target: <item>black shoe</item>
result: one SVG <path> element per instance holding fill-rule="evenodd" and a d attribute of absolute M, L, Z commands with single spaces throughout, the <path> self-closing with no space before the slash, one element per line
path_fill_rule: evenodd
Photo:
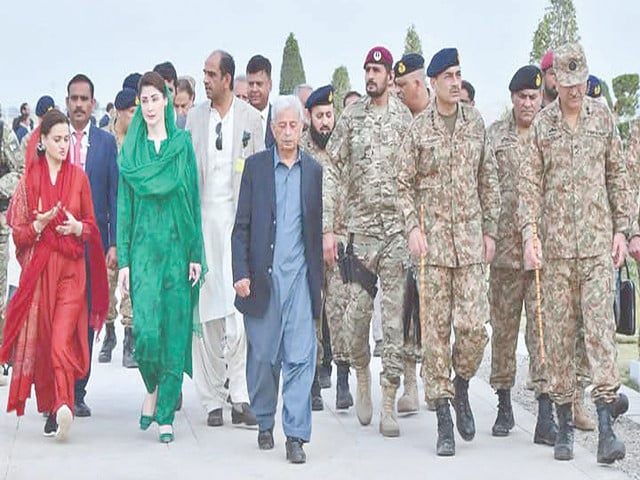
<path fill-rule="evenodd" d="M 348 362 L 338 362 L 337 367 L 337 377 L 336 400 L 336 409 L 341 410 L 348 409 L 354 405 L 353 398 L 350 392 L 348 380 L 350 370 Z"/>
<path fill-rule="evenodd" d="M 231 412 L 232 412 L 232 424 L 236 425 L 239 424 L 244 424 L 248 426 L 253 426 L 257 425 L 257 420 L 254 414 L 250 411 L 250 407 L 248 403 L 245 402 L 233 404 Z"/>
<path fill-rule="evenodd" d="M 619 416 L 627 412 L 629 407 L 629 401 L 627 396 L 623 393 L 618 393 L 615 401 L 611 405 L 611 413 L 613 422 L 615 422 Z"/>
<path fill-rule="evenodd" d="M 456 426 L 459 433 L 464 440 L 471 441 L 475 435 L 475 424 L 473 415 L 470 406 L 468 396 L 468 389 L 469 381 L 457 375 L 454 379 L 455 397 L 454 395 L 453 404 L 456 415 Z"/>
<path fill-rule="evenodd" d="M 218 408 L 213 410 L 208 413 L 207 421 L 207 425 L 211 427 L 217 427 L 223 425 L 223 413 L 222 408 Z"/>
<path fill-rule="evenodd" d="M 321 388 L 318 377 L 319 377 L 319 372 L 320 368 L 318 368 L 315 373 L 311 388 L 311 395 L 312 411 L 321 411 L 324 409 L 323 402 L 321 394 Z"/>
<path fill-rule="evenodd" d="M 497 393 L 499 401 L 498 406 L 498 412 L 496 420 L 492 428 L 492 435 L 502 437 L 508 435 L 511 429 L 513 429 L 515 425 L 510 395 L 510 390 L 506 389 L 498 389 Z"/>
<path fill-rule="evenodd" d="M 76 417 L 90 417 L 91 415 L 91 410 L 88 405 L 83 401 L 85 400 L 80 400 L 75 402 L 74 407 L 74 412 Z"/>
<path fill-rule="evenodd" d="M 44 427 L 44 433 L 43 431 L 44 436 L 50 437 L 55 435 L 58 428 L 58 425 L 56 421 L 56 416 L 57 415 L 49 413 L 47 417 Z"/>
<path fill-rule="evenodd" d="M 112 352 L 116 345 L 117 341 L 115 331 L 115 327 L 113 323 L 105 325 L 106 329 L 106 334 L 102 344 L 98 359 L 99 363 L 110 363 L 112 356 Z"/>
<path fill-rule="evenodd" d="M 612 407 L 615 402 L 608 404 L 601 400 L 596 401 L 596 407 L 598 415 L 598 423 L 599 431 L 597 455 L 597 463 L 612 464 L 614 461 L 624 459 L 626 452 L 625 444 L 622 441 L 617 439 L 612 427 L 613 422 L 612 413 Z"/>
<path fill-rule="evenodd" d="M 438 456 L 455 456 L 455 439 L 453 429 L 453 422 L 451 416 L 448 399 L 440 399 L 435 402 L 438 427 L 438 434 L 436 452 Z"/>
<path fill-rule="evenodd" d="M 274 448 L 274 442 L 272 430 L 266 430 L 264 431 L 259 431 L 258 438 L 258 445 L 260 450 L 270 450 Z"/>
<path fill-rule="evenodd" d="M 123 352 L 122 363 L 123 367 L 128 368 L 138 368 L 138 364 L 134 357 L 134 342 L 132 330 L 132 327 L 125 327 L 125 334 L 123 342 Z"/>
<path fill-rule="evenodd" d="M 321 389 L 326 389 L 331 388 L 331 377 L 332 369 L 331 364 L 327 365 L 322 364 L 317 370 L 318 372 L 318 379 Z"/>
<path fill-rule="evenodd" d="M 568 403 L 563 405 L 556 404 L 556 410 L 558 418 L 558 433 L 554 448 L 554 459 L 563 461 L 573 459 L 574 433 L 574 428 L 572 407 L 572 403 Z"/>
<path fill-rule="evenodd" d="M 286 457 L 289 462 L 295 464 L 301 464 L 306 462 L 306 455 L 303 449 L 303 441 L 300 439 L 292 437 L 287 437 L 286 444 Z"/>
<path fill-rule="evenodd" d="M 558 428 L 553 415 L 553 409 L 552 402 L 548 394 L 541 394 L 538 398 L 538 413 L 534 436 L 534 443 L 543 445 L 554 446 L 557 438 Z"/>

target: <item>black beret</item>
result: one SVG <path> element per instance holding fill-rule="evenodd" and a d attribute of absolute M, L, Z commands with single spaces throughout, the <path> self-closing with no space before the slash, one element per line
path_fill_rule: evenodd
<path fill-rule="evenodd" d="M 515 92 L 527 89 L 540 89 L 542 85 L 542 72 L 537 66 L 531 65 L 527 65 L 518 69 L 512 78 L 509 87 L 510 92 Z"/>
<path fill-rule="evenodd" d="M 142 77 L 141 73 L 137 73 L 132 73 L 127 76 L 123 82 L 122 88 L 124 89 L 127 88 L 131 89 L 137 92 L 138 90 L 138 86 L 139 82 Z"/>
<path fill-rule="evenodd" d="M 460 64 L 458 50 L 455 48 L 445 48 L 436 53 L 432 58 L 427 69 L 427 75 L 431 78 L 435 77 L 447 69 L 453 66 L 457 66 Z"/>
<path fill-rule="evenodd" d="M 424 69 L 424 58 L 420 55 L 416 53 L 405 54 L 395 65 L 394 67 L 395 77 L 401 77 L 421 69 Z"/>
<path fill-rule="evenodd" d="M 47 112 L 55 107 L 55 103 L 52 97 L 46 95 L 41 97 L 38 101 L 36 105 L 36 116 L 40 117 L 44 116 Z"/>
<path fill-rule="evenodd" d="M 132 89 L 128 88 L 123 88 L 116 96 L 114 103 L 115 108 L 118 110 L 125 110 L 137 105 L 139 103 L 136 91 Z"/>
<path fill-rule="evenodd" d="M 334 96 L 334 89 L 332 85 L 327 85 L 317 89 L 312 92 L 305 103 L 305 107 L 310 111 L 313 106 L 320 105 L 332 105 Z"/>

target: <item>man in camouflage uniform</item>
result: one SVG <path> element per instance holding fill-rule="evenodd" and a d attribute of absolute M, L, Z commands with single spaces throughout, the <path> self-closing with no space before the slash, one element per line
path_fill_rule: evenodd
<path fill-rule="evenodd" d="M 384 436 L 398 436 L 400 432 L 395 411 L 395 399 L 403 369 L 402 297 L 405 274 L 406 246 L 402 236 L 403 226 L 402 217 L 397 204 L 397 178 L 400 159 L 398 155 L 402 140 L 411 122 L 411 112 L 396 98 L 389 95 L 388 85 L 392 75 L 393 58 L 385 47 L 375 47 L 368 54 L 364 64 L 367 96 L 345 108 L 327 145 L 330 162 L 325 171 L 324 187 L 326 192 L 323 218 L 325 261 L 332 266 L 337 256 L 337 244 L 334 234 L 337 206 L 344 205 L 344 221 L 347 233 L 354 236 L 354 253 L 369 271 L 379 276 L 383 292 L 382 301 L 383 350 L 380 380 L 383 392 L 383 401 L 379 429 Z M 351 360 L 356 369 L 357 383 L 356 412 L 361 425 L 369 425 L 372 415 L 370 369 L 369 327 L 373 308 L 373 297 L 359 284 L 354 282 L 346 285 L 350 295 L 346 318 L 353 330 Z"/>
<path fill-rule="evenodd" d="M 395 85 L 398 96 L 411 112 L 413 118 L 426 109 L 430 101 L 430 93 L 426 85 L 426 76 L 423 56 L 416 53 L 410 53 L 404 55 L 394 66 L 394 77 Z M 404 382 L 404 393 L 398 400 L 397 407 L 399 413 L 416 413 L 419 409 L 418 394 L 416 372 L 416 362 L 420 355 L 419 348 L 416 344 L 415 339 L 408 335 L 405 339 Z M 429 409 L 434 410 L 434 406 L 429 403 L 425 393 L 425 400 Z M 413 275 L 407 275 L 407 281 L 414 283 Z M 411 311 L 412 306 L 404 305 L 405 311 Z"/>
<path fill-rule="evenodd" d="M 113 121 L 110 121 L 104 129 L 114 135 L 119 152 L 138 104 L 137 92 L 133 89 L 125 88 L 116 95 L 114 104 L 116 111 Z M 109 308 L 105 325 L 105 335 L 98 359 L 100 363 L 111 363 L 112 352 L 117 342 L 115 331 L 115 320 L 118 314 L 116 307 L 117 300 L 115 296 L 115 291 L 117 287 L 118 269 L 108 269 L 109 291 L 110 297 Z M 122 365 L 127 368 L 137 368 L 138 366 L 133 356 L 134 350 L 132 308 L 130 295 L 128 295 L 121 299 L 120 307 L 121 321 L 124 328 L 125 337 L 123 341 L 123 348 Z"/>
<path fill-rule="evenodd" d="M 613 117 L 606 107 L 585 95 L 588 67 L 582 46 L 575 44 L 565 44 L 554 52 L 553 66 L 558 82 L 558 98 L 538 114 L 533 122 L 528 155 L 521 165 L 519 185 L 519 216 L 523 230 L 525 265 L 540 268 L 547 373 L 551 399 L 555 402 L 559 428 L 553 455 L 558 460 L 573 459 L 574 425 L 572 407 L 576 386 L 575 350 L 578 325 L 582 318 L 586 350 L 599 422 L 598 463 L 611 463 L 625 456 L 625 444 L 617 439 L 612 428 L 612 407 L 620 385 L 616 362 L 615 325 L 613 317 L 613 268 L 623 264 L 626 253 L 626 235 L 630 234 L 632 205 L 630 184 L 621 142 Z M 538 221 L 540 226 L 538 238 L 534 238 L 533 226 Z M 537 256 L 533 243 L 538 242 Z"/>
<path fill-rule="evenodd" d="M 517 191 L 519 170 L 527 148 L 531 124 L 540 107 L 542 99 L 542 74 L 538 66 L 528 65 L 517 70 L 509 85 L 513 109 L 502 119 L 491 125 L 486 132 L 497 163 L 501 200 L 501 210 L 498 226 L 498 238 L 495 257 L 490 269 L 490 297 L 492 336 L 492 358 L 490 384 L 498 392 L 498 414 L 492 429 L 493 436 L 507 436 L 515 424 L 511 405 L 510 390 L 515 385 L 516 367 L 516 350 L 522 310 L 524 305 L 526 316 L 526 326 L 525 339 L 529 354 L 530 373 L 538 403 L 538 415 L 534 438 L 534 443 L 554 445 L 558 429 L 553 420 L 552 402 L 548 394 L 548 385 L 539 353 L 540 345 L 536 317 L 535 288 L 532 272 L 523 270 L 522 238 L 516 215 L 518 210 L 518 195 Z"/>
<path fill-rule="evenodd" d="M 7 285 L 8 247 L 9 228 L 6 223 L 6 211 L 24 168 L 24 155 L 17 138 L 11 127 L 0 119 L 0 226 L 0 345 L 2 341 L 2 336 L 5 320 L 5 304 Z M 0 366 L 0 385 L 6 384 L 2 366 Z"/>
<path fill-rule="evenodd" d="M 338 267 L 334 264 L 325 268 L 323 316 L 327 318 L 331 342 L 332 354 L 337 367 L 336 410 L 347 409 L 353 405 L 353 400 L 349 390 L 348 378 L 350 365 L 349 356 L 349 349 L 351 338 L 348 322 L 345 321 L 345 313 L 348 300 L 348 291 L 342 283 Z M 305 105 L 310 117 L 310 124 L 302 138 L 302 147 L 325 168 L 329 163 L 326 150 L 326 145 L 335 126 L 334 105 L 333 107 L 334 89 L 330 84 L 319 88 L 311 93 L 307 100 Z M 312 389 L 312 409 L 317 410 L 323 409 L 318 378 L 320 363 L 323 353 L 323 329 L 320 321 L 317 322 L 316 331 L 318 339 L 317 368 Z M 339 205 L 334 214 L 334 235 L 337 240 L 346 243 L 346 238 L 343 221 L 341 217 Z"/>
<path fill-rule="evenodd" d="M 455 443 L 449 401 L 453 399 L 458 430 L 463 439 L 470 441 L 475 435 L 475 425 L 468 399 L 468 383 L 479 367 L 488 338 L 484 325 L 489 319 L 486 272 L 495 252 L 495 240 L 500 209 L 500 197 L 495 159 L 486 139 L 484 123 L 476 108 L 460 102 L 461 75 L 457 48 L 442 49 L 434 55 L 427 70 L 436 98 L 414 121 L 400 153 L 404 163 L 399 171 L 400 190 L 398 199 L 404 214 L 410 252 L 417 263 L 422 255 L 426 264 L 425 282 L 419 290 L 426 297 L 425 354 L 424 363 L 427 397 L 435 403 L 438 422 L 437 455 L 450 456 L 455 454 Z M 450 344 L 451 326 L 456 334 L 453 349 Z M 424 225 L 420 221 L 420 208 L 425 210 Z M 456 374 L 453 383 L 450 378 L 452 364 Z"/>

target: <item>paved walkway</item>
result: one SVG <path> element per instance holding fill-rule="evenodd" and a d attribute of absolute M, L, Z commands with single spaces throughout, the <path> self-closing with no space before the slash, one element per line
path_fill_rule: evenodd
<path fill-rule="evenodd" d="M 137 421 L 143 397 L 143 387 L 137 370 L 126 370 L 120 366 L 122 329 L 112 364 L 99 364 L 95 361 L 87 401 L 93 410 L 92 418 L 75 420 L 69 441 L 62 443 L 42 435 L 44 419 L 35 412 L 35 400 L 30 400 L 26 415 L 18 420 L 14 414 L 0 414 L 0 480 L 110 479 L 160 479 L 183 480 L 199 478 L 251 479 L 412 479 L 550 479 L 625 479 L 629 478 L 614 468 L 597 465 L 593 454 L 576 444 L 574 462 L 553 461 L 551 448 L 532 444 L 535 417 L 515 404 L 516 428 L 508 438 L 493 438 L 490 433 L 495 416 L 495 396 L 488 384 L 478 379 L 472 380 L 470 395 L 477 425 L 477 435 L 473 442 L 467 443 L 457 436 L 457 455 L 452 458 L 440 458 L 435 455 L 436 415 L 423 409 L 418 415 L 400 418 L 401 438 L 385 439 L 377 432 L 377 410 L 372 425 L 364 427 L 359 426 L 353 409 L 347 413 L 335 412 L 335 390 L 324 390 L 325 411 L 314 413 L 312 443 L 305 447 L 308 463 L 304 465 L 290 465 L 284 459 L 284 436 L 278 422 L 275 434 L 276 448 L 268 452 L 259 451 L 256 443 L 257 431 L 231 426 L 229 410 L 225 411 L 225 427 L 209 428 L 205 423 L 206 414 L 198 403 L 193 385 L 189 379 L 184 383 L 184 409 L 177 413 L 175 425 L 176 441 L 169 445 L 159 444 L 155 425 L 146 432 L 138 430 Z M 373 388 L 375 409 L 380 407 L 380 388 Z M 8 387 L 0 387 L 0 405 L 5 406 Z M 374 380 L 380 368 L 379 359 L 373 359 Z M 352 375 L 352 392 L 356 378 Z M 636 397 L 631 404 L 640 405 Z"/>

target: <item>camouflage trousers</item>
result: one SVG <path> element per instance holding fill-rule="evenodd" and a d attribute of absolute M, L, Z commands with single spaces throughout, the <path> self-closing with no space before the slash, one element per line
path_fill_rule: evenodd
<path fill-rule="evenodd" d="M 456 374 L 466 379 L 473 377 L 480 365 L 488 339 L 485 324 L 489 319 L 489 307 L 485 267 L 482 263 L 468 266 L 454 268 L 427 266 L 426 271 L 425 287 L 419 291 L 426 296 L 426 309 L 424 371 L 426 397 L 432 401 L 443 398 L 453 398 L 455 392 L 451 378 L 452 365 Z M 452 349 L 450 343 L 452 325 L 455 337 Z"/>
<path fill-rule="evenodd" d="M 327 318 L 330 334 L 332 355 L 334 362 L 345 362 L 350 363 L 350 347 L 353 336 L 353 332 L 352 325 L 346 320 L 346 311 L 349 300 L 349 296 L 350 292 L 348 286 L 343 283 L 339 271 L 338 266 L 329 267 L 325 265 L 325 284 L 323 304 L 323 308 Z"/>
<path fill-rule="evenodd" d="M 404 340 L 402 318 L 402 307 L 407 264 L 406 242 L 399 232 L 381 239 L 373 237 L 356 235 L 354 239 L 354 253 L 368 269 L 379 276 L 382 288 L 381 311 L 383 336 L 382 369 L 380 380 L 382 386 L 393 385 L 398 386 L 404 370 Z M 349 300 L 345 315 L 353 332 L 350 352 L 352 363 L 357 369 L 369 366 L 371 355 L 369 341 L 370 326 L 373 310 L 374 299 L 356 282 L 340 286 L 349 292 Z"/>
<path fill-rule="evenodd" d="M 107 269 L 109 288 L 109 307 L 106 322 L 107 325 L 113 325 L 118 314 L 117 307 L 117 301 L 115 293 L 118 285 L 118 269 Z M 131 297 L 127 296 L 126 298 L 122 298 L 120 304 L 120 313 L 122 316 L 121 322 L 124 327 L 129 327 L 133 326 L 133 315 L 132 310 Z"/>
<path fill-rule="evenodd" d="M 8 247 L 10 230 L 6 223 L 6 216 L 5 212 L 1 212 L 0 215 L 0 346 L 2 343 L 4 326 L 5 322 L 5 316 L 7 281 L 7 272 L 9 256 Z"/>
<path fill-rule="evenodd" d="M 516 351 L 522 311 L 524 306 L 526 319 L 525 341 L 529 355 L 529 375 L 533 383 L 536 396 L 548 393 L 548 384 L 547 377 L 540 359 L 540 340 L 536 314 L 535 286 L 534 273 L 516 269 L 490 267 L 490 304 L 492 335 L 491 339 L 492 353 L 490 384 L 495 389 L 510 389 L 515 385 L 516 367 Z"/>
<path fill-rule="evenodd" d="M 588 366 L 590 381 L 593 385 L 592 398 L 612 402 L 620 385 L 617 368 L 617 350 L 615 340 L 615 324 L 613 312 L 614 285 L 612 261 L 608 254 L 596 257 L 581 259 L 555 259 L 546 261 L 541 272 L 541 292 L 547 367 L 550 395 L 553 401 L 560 404 L 572 403 L 576 386 L 577 364 L 582 361 L 584 367 Z M 576 360 L 576 350 L 580 329 L 580 319 L 584 336 L 585 358 Z"/>

